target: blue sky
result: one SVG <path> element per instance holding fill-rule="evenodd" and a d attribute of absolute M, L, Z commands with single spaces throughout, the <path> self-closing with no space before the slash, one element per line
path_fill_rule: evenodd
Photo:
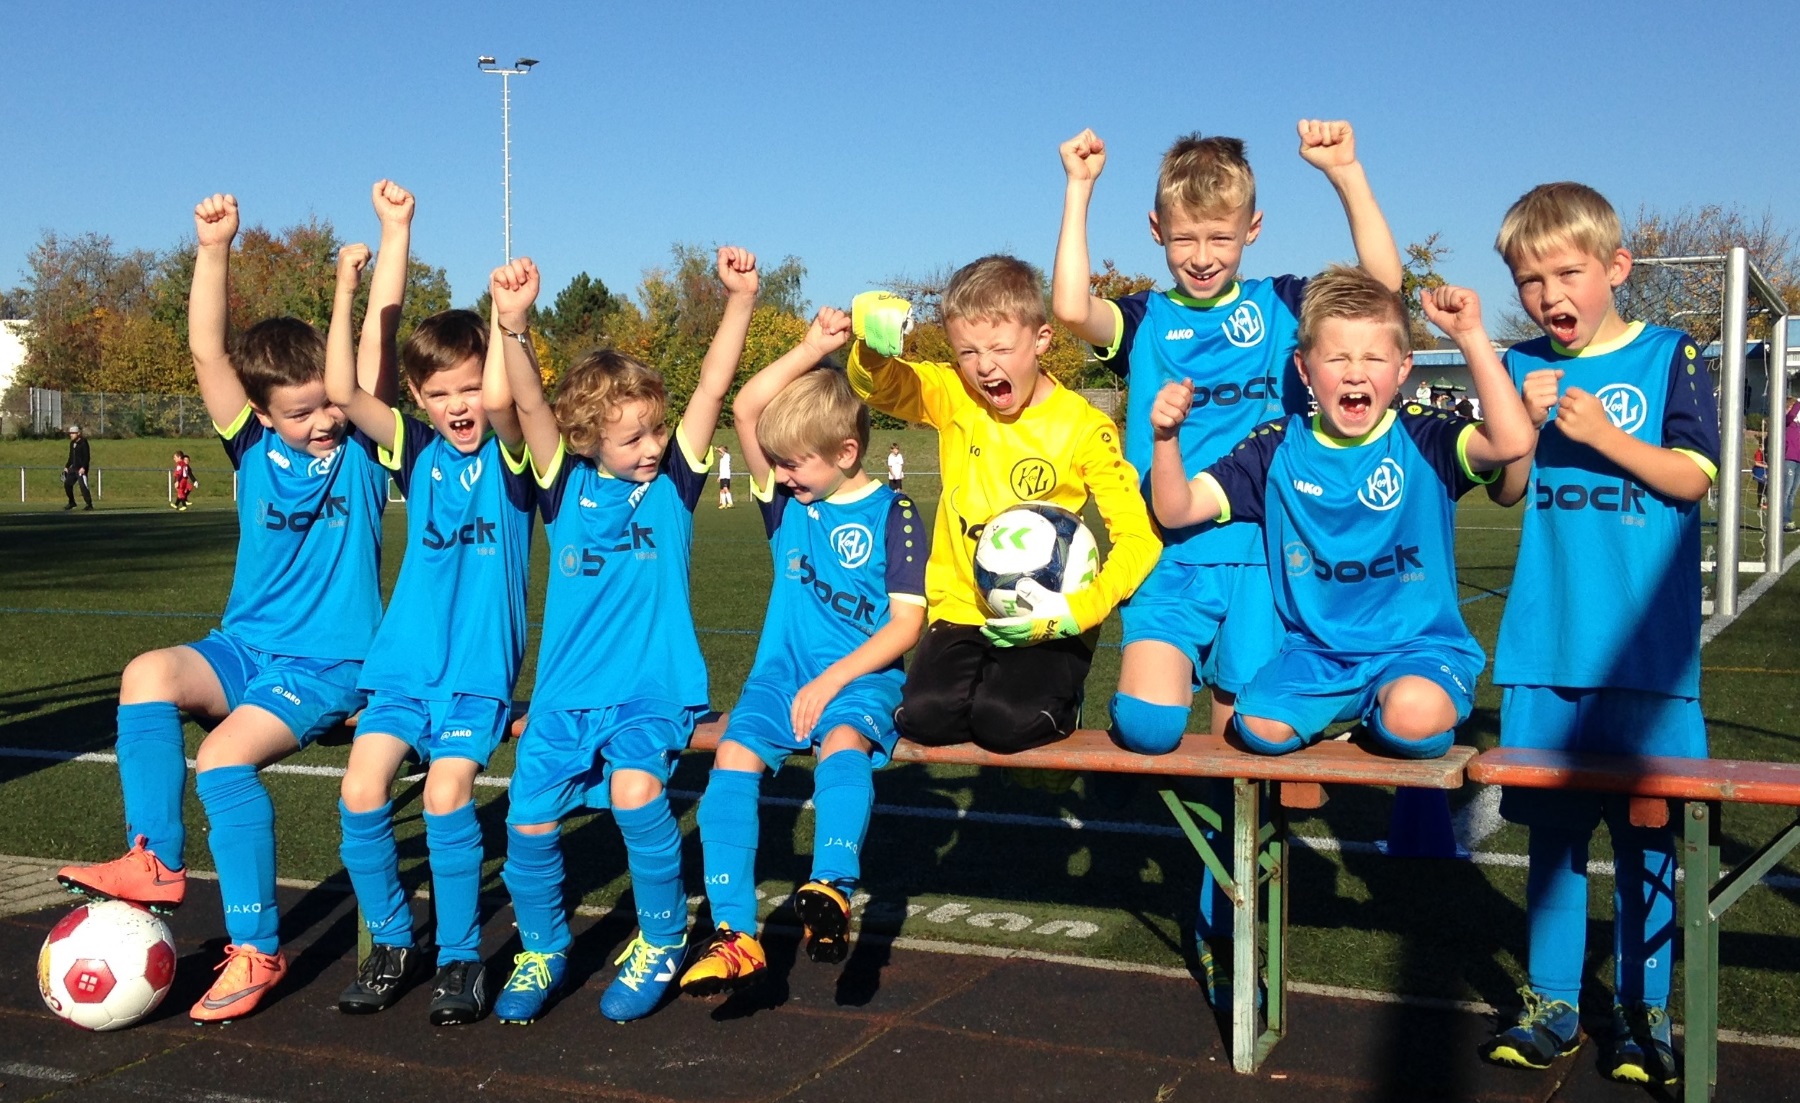
<path fill-rule="evenodd" d="M 768 257 L 800 256 L 811 301 L 838 303 L 896 273 L 922 273 L 1001 249 L 1050 265 L 1063 193 L 1056 143 L 1092 125 L 1112 148 L 1091 212 L 1093 258 L 1167 276 L 1144 225 L 1158 156 L 1174 136 L 1195 129 L 1247 139 L 1267 220 L 1245 273 L 1311 272 L 1351 250 L 1331 188 L 1295 154 L 1294 121 L 1303 116 L 1350 118 L 1375 190 L 1402 244 L 1436 232 L 1454 251 L 1442 271 L 1483 293 L 1492 320 L 1511 301 L 1506 272 L 1489 245 L 1505 206 L 1536 182 L 1574 178 L 1601 188 L 1622 211 L 1724 202 L 1800 224 L 1800 159 L 1792 138 L 1793 65 L 1800 15 L 1790 0 L 1693 6 L 1660 2 L 1397 5 L 1366 3 L 930 3 L 900 5 L 712 4 L 18 4 L 4 18 L 12 55 L 0 81 L 5 161 L 0 179 L 0 285 L 15 284 L 41 231 L 106 233 L 121 247 L 166 248 L 191 230 L 191 205 L 214 189 L 235 192 L 249 221 L 280 227 L 318 214 L 353 241 L 375 234 L 368 184 L 389 175 L 420 195 L 415 254 L 448 270 L 457 304 L 473 302 L 501 255 L 500 78 L 477 73 L 477 54 L 542 59 L 535 73 L 513 82 L 514 252 L 538 258 L 552 292 L 582 269 L 625 291 L 677 241 L 742 244 Z"/>

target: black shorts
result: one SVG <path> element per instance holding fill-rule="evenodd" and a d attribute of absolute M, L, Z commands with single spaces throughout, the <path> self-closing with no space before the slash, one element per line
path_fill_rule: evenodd
<path fill-rule="evenodd" d="M 1093 658 L 1093 649 L 1083 636 L 1058 639 L 1024 647 L 1000 648 L 983 636 L 979 627 L 938 621 L 929 625 L 910 664 L 895 722 L 902 737 L 925 745 L 946 745 L 972 742 L 995 753 L 1009 753 L 1044 745 L 1066 737 L 1076 726 L 1085 679 Z"/>

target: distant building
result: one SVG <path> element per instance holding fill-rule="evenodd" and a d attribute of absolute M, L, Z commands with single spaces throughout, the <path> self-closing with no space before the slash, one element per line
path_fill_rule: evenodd
<path fill-rule="evenodd" d="M 23 320 L 0 320 L 0 396 L 4 396 L 12 387 L 24 363 L 26 352 L 25 337 L 31 323 Z"/>

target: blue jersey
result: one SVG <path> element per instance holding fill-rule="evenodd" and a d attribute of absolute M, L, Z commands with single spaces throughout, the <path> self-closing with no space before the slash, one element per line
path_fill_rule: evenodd
<path fill-rule="evenodd" d="M 259 421 L 247 404 L 237 421 L 219 429 L 228 457 L 238 474 L 237 502 L 240 536 L 232 586 L 221 627 L 257 650 L 284 656 L 360 661 L 365 657 L 381 616 L 379 565 L 388 473 L 378 460 L 374 441 L 357 431 L 323 458 L 291 447 Z"/>
<path fill-rule="evenodd" d="M 1592 449 L 1562 436 L 1553 411 L 1539 436 L 1528 488 L 1517 565 L 1499 633 L 1494 677 L 1497 684 L 1634 689 L 1678 696 L 1699 696 L 1700 504 L 1662 498 Z M 1711 477 L 1716 471 L 1720 435 L 1712 386 L 1693 339 L 1676 330 L 1636 323 L 1618 340 L 1570 354 L 1545 337 L 1521 343 L 1506 353 L 1505 363 L 1518 384 L 1530 371 L 1549 368 L 1562 370 L 1561 388 L 1577 387 L 1599 397 L 1613 424 L 1647 443 L 1688 453 Z"/>
<path fill-rule="evenodd" d="M 1191 379 L 1195 387 L 1193 406 L 1179 433 L 1186 473 L 1193 476 L 1224 455 L 1262 423 L 1308 409 L 1308 393 L 1294 363 L 1300 303 L 1307 283 L 1302 277 L 1243 280 L 1216 300 L 1195 300 L 1175 292 L 1144 292 L 1112 301 L 1119 314 L 1118 340 L 1112 348 L 1097 351 L 1129 387 L 1124 433 L 1126 458 L 1141 475 L 1147 501 L 1154 443 L 1148 414 L 1164 384 Z M 1253 529 L 1209 523 L 1164 534 L 1163 562 L 1183 564 L 1262 563 L 1265 555 Z"/>
<path fill-rule="evenodd" d="M 1352 656 L 1375 656 L 1425 641 L 1466 654 L 1474 671 L 1486 662 L 1459 613 L 1453 538 L 1455 501 L 1484 479 L 1469 471 L 1463 449 L 1466 434 L 1476 430 L 1471 421 L 1409 404 L 1402 413 L 1387 412 L 1376 429 L 1355 445 L 1324 437 L 1301 415 L 1263 426 L 1205 472 L 1225 506 L 1221 520 L 1261 523 L 1276 601 L 1290 643 Z"/>
<path fill-rule="evenodd" d="M 533 701 L 533 711 L 594 709 L 650 699 L 683 708 L 705 708 L 709 698 L 708 677 L 691 616 L 689 575 L 693 517 L 709 464 L 692 456 L 679 429 L 665 452 L 659 474 L 647 484 L 615 478 L 591 461 L 560 449 L 546 470 L 539 472 L 539 505 L 546 524 L 551 563 Z"/>
<path fill-rule="evenodd" d="M 491 433 L 474 453 L 465 455 L 445 441 L 431 425 L 396 413 L 397 452 L 381 454 L 407 500 L 407 547 L 396 585 L 362 673 L 360 688 L 398 693 L 424 700 L 446 700 L 458 694 L 510 701 L 526 641 L 526 590 L 535 489 L 524 458 L 514 460 Z"/>
<path fill-rule="evenodd" d="M 925 608 L 924 574 L 929 552 L 929 529 L 910 498 L 871 481 L 861 490 L 808 504 L 796 502 L 787 488 L 775 485 L 771 494 L 753 484 L 774 559 L 774 578 L 768 608 L 750 679 L 778 679 L 797 689 L 861 645 L 890 619 L 892 601 L 909 601 Z M 886 672 L 898 686 L 903 674 L 898 658 Z"/>

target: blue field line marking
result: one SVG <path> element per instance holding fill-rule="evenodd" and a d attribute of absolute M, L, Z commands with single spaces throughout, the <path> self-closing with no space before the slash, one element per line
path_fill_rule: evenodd
<path fill-rule="evenodd" d="M 220 620 L 221 614 L 214 613 L 118 610 L 98 610 L 28 607 L 0 607 L 0 615 L 9 614 L 63 616 L 90 616 L 132 618 L 160 618 Z M 698 627 L 695 631 L 705 634 L 759 636 L 760 632 L 756 630 L 733 628 L 712 628 Z M 530 622 L 528 628 L 542 628 L 542 622 Z"/>
<path fill-rule="evenodd" d="M 1510 591 L 1511 585 L 1496 590 L 1488 591 L 1459 600 L 1459 606 L 1463 606 L 1491 598 L 1504 596 Z"/>

